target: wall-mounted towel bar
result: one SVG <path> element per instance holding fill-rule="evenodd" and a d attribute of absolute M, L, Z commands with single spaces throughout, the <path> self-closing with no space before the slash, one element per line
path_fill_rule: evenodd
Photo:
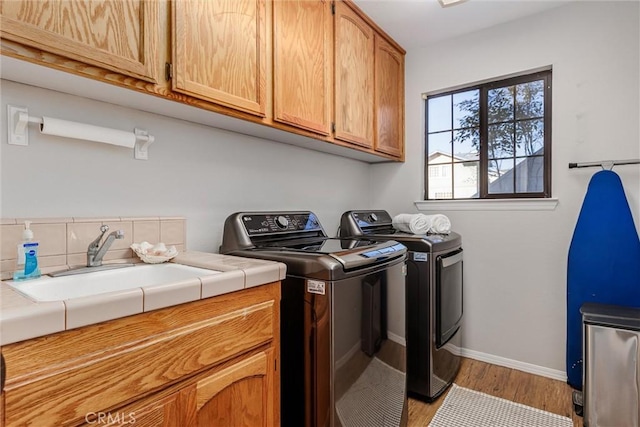
<path fill-rule="evenodd" d="M 609 170 L 613 168 L 613 166 L 620 165 L 640 164 L 640 159 L 629 159 L 627 160 L 609 160 L 594 162 L 572 163 L 568 164 L 569 169 L 576 168 L 597 167 L 601 167 Z"/>
<path fill-rule="evenodd" d="M 8 117 L 8 144 L 28 146 L 28 124 L 33 123 L 37 124 L 41 133 L 56 136 L 105 143 L 134 149 L 134 155 L 135 159 L 148 160 L 148 146 L 154 142 L 154 137 L 145 130 L 136 128 L 131 132 L 47 117 L 37 117 L 29 116 L 27 108 L 7 105 Z"/>

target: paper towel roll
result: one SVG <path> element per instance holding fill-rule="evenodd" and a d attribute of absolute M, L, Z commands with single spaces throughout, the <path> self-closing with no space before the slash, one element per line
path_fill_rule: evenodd
<path fill-rule="evenodd" d="M 135 133 L 80 123 L 47 117 L 42 117 L 42 122 L 40 126 L 40 130 L 42 134 L 106 143 L 129 148 L 134 148 L 136 141 Z"/>

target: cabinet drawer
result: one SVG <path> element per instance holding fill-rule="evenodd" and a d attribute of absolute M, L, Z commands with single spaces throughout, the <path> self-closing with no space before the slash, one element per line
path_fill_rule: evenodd
<path fill-rule="evenodd" d="M 221 309 L 220 303 L 205 300 L 194 303 L 194 311 L 202 313 L 207 311 L 202 309 L 209 303 L 214 313 L 210 317 L 194 319 L 189 323 L 176 319 L 177 326 L 134 340 L 122 340 L 117 344 L 96 348 L 94 342 L 84 354 L 62 346 L 49 349 L 52 353 L 48 364 L 45 356 L 38 354 L 42 365 L 34 372 L 20 370 L 29 363 L 21 363 L 20 358 L 29 358 L 30 353 L 18 345 L 3 348 L 8 370 L 5 391 L 5 425 L 61 425 L 83 421 L 88 413 L 116 407 L 156 390 L 271 341 L 275 335 L 277 326 L 276 299 L 263 301 L 242 307 L 232 303 L 227 304 L 227 312 L 214 314 Z M 129 324 L 139 324 L 143 330 L 146 323 L 153 323 L 147 317 L 159 315 L 152 312 L 127 318 Z M 86 340 L 91 340 L 93 329 L 99 325 L 87 327 Z M 75 354 L 68 361 L 61 356 L 66 350 Z M 186 304 L 181 313 L 186 314 L 190 305 Z M 228 297 L 222 302 L 234 301 Z M 44 339 L 40 347 L 47 345 Z M 115 329 L 113 334 L 122 333 Z"/>

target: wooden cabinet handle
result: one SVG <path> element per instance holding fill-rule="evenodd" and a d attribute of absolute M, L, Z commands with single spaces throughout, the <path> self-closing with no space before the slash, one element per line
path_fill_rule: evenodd
<path fill-rule="evenodd" d="M 2 392 L 4 388 L 5 380 L 6 375 L 5 362 L 4 358 L 2 354 L 0 354 L 0 392 Z"/>

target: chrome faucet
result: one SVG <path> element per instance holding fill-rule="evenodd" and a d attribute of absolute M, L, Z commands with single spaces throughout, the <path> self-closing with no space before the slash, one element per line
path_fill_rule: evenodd
<path fill-rule="evenodd" d="M 105 234 L 110 228 L 106 225 L 102 225 L 100 229 L 101 233 L 94 241 L 89 244 L 87 251 L 87 267 L 97 267 L 102 265 L 102 260 L 107 251 L 115 239 L 120 239 L 124 238 L 124 231 L 120 230 L 114 231 L 109 234 L 102 245 L 100 247 L 100 242 Z"/>
<path fill-rule="evenodd" d="M 54 277 L 73 275 L 98 271 L 116 269 L 135 266 L 131 263 L 116 263 L 103 265 L 102 262 L 104 256 L 115 239 L 120 239 L 124 238 L 124 230 L 118 230 L 110 233 L 100 247 L 100 243 L 105 234 L 109 229 L 108 225 L 103 225 L 100 229 L 101 233 L 94 241 L 89 244 L 87 251 L 87 265 L 82 267 L 73 267 L 67 270 L 63 270 L 47 274 Z"/>

